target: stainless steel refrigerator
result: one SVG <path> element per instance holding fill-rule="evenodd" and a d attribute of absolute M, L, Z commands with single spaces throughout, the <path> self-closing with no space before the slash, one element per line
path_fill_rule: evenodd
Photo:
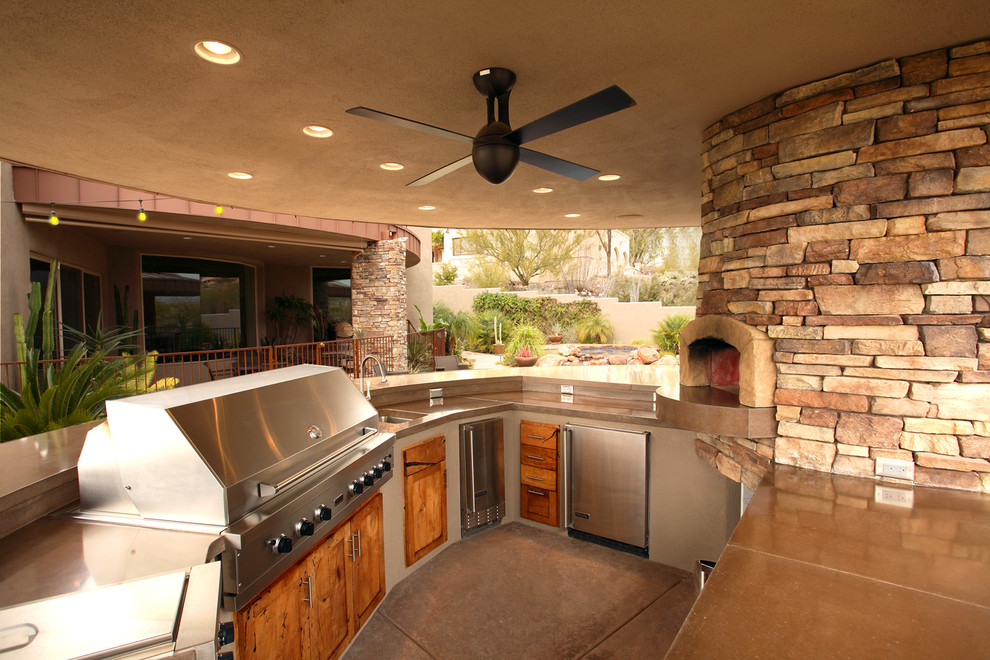
<path fill-rule="evenodd" d="M 505 507 L 503 435 L 502 418 L 493 418 L 460 425 L 460 437 L 461 467 L 460 480 L 462 533 L 477 527 L 498 522 L 504 517 Z"/>
<path fill-rule="evenodd" d="M 566 521 L 570 535 L 608 545 L 643 556 L 648 554 L 649 433 L 577 424 L 566 424 L 564 428 L 566 471 Z"/>

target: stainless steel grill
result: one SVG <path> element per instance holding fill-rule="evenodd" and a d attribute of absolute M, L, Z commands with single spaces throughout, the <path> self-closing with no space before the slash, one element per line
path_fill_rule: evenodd
<path fill-rule="evenodd" d="M 303 365 L 107 402 L 108 422 L 90 431 L 78 464 L 81 506 L 76 518 L 172 529 L 208 531 L 223 535 L 226 543 L 221 555 L 225 607 L 238 610 L 372 494 L 391 475 L 393 434 L 378 432 L 378 413 L 340 368 Z"/>

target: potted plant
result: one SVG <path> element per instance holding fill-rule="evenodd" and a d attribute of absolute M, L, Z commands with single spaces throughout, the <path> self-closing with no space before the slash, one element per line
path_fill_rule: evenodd
<path fill-rule="evenodd" d="M 510 364 L 514 361 L 517 366 L 531 366 L 536 363 L 537 358 L 545 354 L 543 347 L 546 342 L 545 335 L 534 325 L 520 325 L 513 329 L 510 339 L 506 345 L 504 363 Z"/>
<path fill-rule="evenodd" d="M 505 346 L 502 341 L 502 324 L 498 322 L 497 316 L 493 318 L 493 354 L 500 355 L 504 353 Z"/>
<path fill-rule="evenodd" d="M 551 331 L 547 338 L 551 343 L 556 344 L 561 343 L 563 336 L 563 327 L 561 323 L 554 323 L 551 327 Z"/>
<path fill-rule="evenodd" d="M 538 359 L 527 347 L 521 347 L 515 357 L 515 364 L 519 367 L 530 367 L 535 365 Z"/>

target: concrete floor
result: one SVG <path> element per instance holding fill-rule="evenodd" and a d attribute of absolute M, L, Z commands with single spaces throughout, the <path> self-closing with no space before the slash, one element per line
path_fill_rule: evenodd
<path fill-rule="evenodd" d="M 681 570 L 520 523 L 509 523 L 475 534 L 451 546 L 396 586 L 386 597 L 343 658 L 348 659 L 368 658 L 461 660 L 471 658 L 555 659 L 662 658 L 696 599 L 697 591 L 693 576 Z"/>

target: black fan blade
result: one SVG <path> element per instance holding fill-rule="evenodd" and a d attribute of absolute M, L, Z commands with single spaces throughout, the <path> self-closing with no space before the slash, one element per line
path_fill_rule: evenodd
<path fill-rule="evenodd" d="M 549 171 L 557 174 L 581 181 L 585 180 L 600 173 L 599 171 L 539 152 L 524 148 L 520 148 L 520 160 L 526 163 Z"/>
<path fill-rule="evenodd" d="M 615 85 L 573 103 L 519 128 L 506 135 L 507 139 L 518 144 L 523 144 L 635 105 L 635 100 L 619 87 Z"/>
<path fill-rule="evenodd" d="M 346 110 L 347 113 L 359 116 L 377 120 L 397 126 L 408 128 L 419 131 L 468 143 L 473 143 L 472 137 L 423 123 L 382 112 L 363 107 L 356 107 Z"/>
<path fill-rule="evenodd" d="M 467 156 L 442 167 L 426 175 L 407 184 L 407 187 L 412 186 L 420 186 L 425 185 L 459 169 L 464 166 L 472 162 L 472 155 Z"/>

